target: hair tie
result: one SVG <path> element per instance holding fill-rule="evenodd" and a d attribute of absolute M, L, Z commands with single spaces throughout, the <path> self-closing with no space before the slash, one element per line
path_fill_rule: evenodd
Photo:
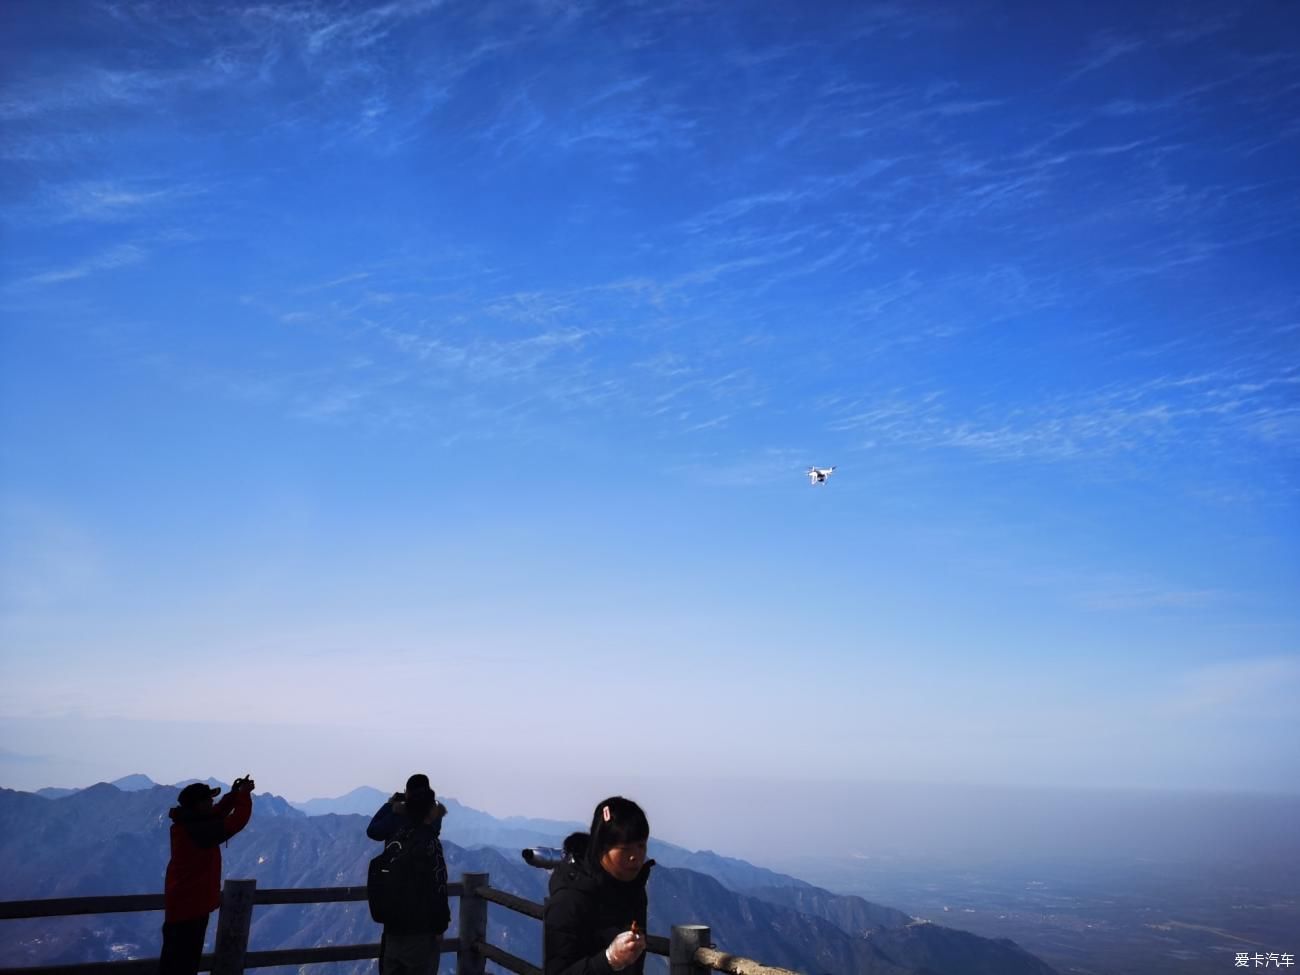
<path fill-rule="evenodd" d="M 602 810 L 603 822 L 610 822 L 611 818 L 611 814 L 609 806 L 605 805 Z"/>

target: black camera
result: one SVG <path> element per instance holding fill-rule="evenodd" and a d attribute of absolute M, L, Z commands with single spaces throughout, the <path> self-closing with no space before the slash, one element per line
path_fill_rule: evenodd
<path fill-rule="evenodd" d="M 550 870 L 567 862 L 573 862 L 574 858 L 561 849 L 545 847 L 524 848 L 521 852 L 522 858 L 528 864 L 537 868 Z"/>

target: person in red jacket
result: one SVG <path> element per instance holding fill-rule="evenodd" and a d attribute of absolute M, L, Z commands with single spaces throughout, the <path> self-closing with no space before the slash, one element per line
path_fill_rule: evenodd
<path fill-rule="evenodd" d="M 198 969 L 210 913 L 219 906 L 221 877 L 221 844 L 244 828 L 251 816 L 253 782 L 250 777 L 235 780 L 228 795 L 215 805 L 213 800 L 222 790 L 194 782 L 180 791 L 177 806 L 168 813 L 173 822 L 170 833 L 171 853 L 165 880 L 165 919 L 162 929 L 163 940 L 159 968 L 160 975 L 193 975 Z"/>

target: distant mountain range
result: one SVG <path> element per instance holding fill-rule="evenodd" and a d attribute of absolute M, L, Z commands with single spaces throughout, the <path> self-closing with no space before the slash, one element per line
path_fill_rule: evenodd
<path fill-rule="evenodd" d="M 390 794 L 369 786 L 361 786 L 339 797 L 333 798 L 316 798 L 303 802 L 290 803 L 308 816 L 335 814 L 342 815 L 356 814 L 371 815 L 385 802 L 389 799 Z"/>
<path fill-rule="evenodd" d="M 109 783 L 124 792 L 137 791 L 154 788 L 157 784 L 146 775 L 137 773 L 125 776 Z M 63 798 L 83 790 L 72 788 L 63 788 L 49 787 L 38 790 L 35 794 L 44 798 L 53 799 Z M 178 787 L 188 784 L 188 782 L 178 783 Z"/>
<path fill-rule="evenodd" d="M 992 940 L 912 919 L 902 912 L 854 897 L 841 896 L 747 862 L 655 841 L 652 852 L 659 864 L 650 881 L 650 930 L 666 935 L 673 923 L 708 923 L 715 942 L 725 950 L 816 975 L 1052 975 L 1053 969 L 1009 941 Z M 176 786 L 142 785 L 143 776 L 127 776 L 128 790 L 108 782 L 56 796 L 0 790 L 0 899 L 158 892 L 168 854 L 168 810 L 175 802 Z M 264 887 L 363 885 L 368 861 L 379 849 L 363 835 L 367 820 L 388 795 L 364 787 L 339 798 L 293 805 L 273 794 L 256 795 L 253 821 L 223 851 L 227 877 L 253 877 Z M 499 819 L 446 798 L 449 811 L 443 834 L 452 877 L 467 871 L 490 873 L 493 885 L 541 902 L 548 874 L 523 864 L 518 852 L 522 846 L 556 845 L 578 824 L 519 818 Z M 45 965 L 156 955 L 160 918 L 156 913 L 6 922 L 0 966 Z M 259 908 L 254 918 L 250 946 L 259 950 L 298 945 L 365 943 L 379 939 L 364 903 Z M 490 941 L 540 964 L 541 928 L 537 921 L 494 907 L 489 913 Z M 374 972 L 373 962 L 321 968 L 321 973 Z M 351 806 L 363 814 L 336 812 Z M 448 955 L 444 972 L 455 965 Z"/>
<path fill-rule="evenodd" d="M 160 785 L 144 774 L 133 773 L 107 783 L 124 792 L 132 792 L 152 789 Z M 49 799 L 63 798 L 85 790 L 74 788 L 66 788 L 48 787 L 37 790 L 34 794 Z M 179 789 L 194 782 L 204 782 L 209 785 L 226 789 L 227 785 L 215 779 L 209 778 L 204 780 L 188 779 L 176 783 L 171 787 Z"/>

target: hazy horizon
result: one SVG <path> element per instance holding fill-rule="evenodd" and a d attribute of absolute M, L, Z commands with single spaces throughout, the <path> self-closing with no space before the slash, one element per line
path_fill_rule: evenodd
<path fill-rule="evenodd" d="M 692 849 L 708 850 L 797 874 L 799 861 L 862 859 L 882 863 L 941 865 L 1063 863 L 1123 864 L 1194 863 L 1245 868 L 1256 862 L 1277 868 L 1300 863 L 1300 837 L 1293 828 L 1300 811 L 1300 794 L 1139 788 L 1031 787 L 968 783 L 761 781 L 697 777 L 676 782 L 615 775 L 603 781 L 561 776 L 525 782 L 508 792 L 463 782 L 449 789 L 435 770 L 427 768 L 440 794 L 499 818 L 522 817 L 586 824 L 592 803 L 614 792 L 635 797 L 648 811 L 654 837 Z M 342 790 L 305 795 L 288 793 L 259 777 L 258 788 L 294 802 L 341 796 L 362 785 L 394 792 L 402 783 L 356 782 Z M 173 779 L 223 777 L 201 769 Z"/>
<path fill-rule="evenodd" d="M 1300 785 L 1286 790 L 1284 782 L 1274 789 L 1242 787 L 1238 788 L 1132 784 L 1128 785 L 1085 785 L 963 781 L 931 781 L 912 779 L 831 780 L 795 778 L 769 781 L 753 780 L 753 784 L 762 787 L 795 784 L 814 786 L 818 784 L 873 786 L 895 785 L 913 788 L 952 788 L 956 789 L 1070 793 L 1143 795 L 1180 794 L 1207 796 L 1300 798 Z M 229 781 L 212 771 L 197 776 L 191 773 L 173 778 L 158 778 L 139 767 L 129 771 L 118 771 L 96 775 L 75 783 L 45 781 L 40 773 L 18 774 L 0 782 L 0 787 L 32 792 L 42 788 L 64 788 L 79 790 L 98 784 L 109 784 L 132 775 L 144 775 L 157 785 L 167 785 L 197 777 Z M 259 792 L 270 792 L 292 802 L 301 803 L 316 799 L 339 798 L 357 789 L 368 788 L 387 794 L 401 787 L 401 782 L 384 786 L 367 780 L 343 787 L 292 792 L 258 787 Z M 551 819 L 534 811 L 508 814 Z M 706 781 L 728 781 L 725 777 L 705 776 Z M 414 770 L 424 770 L 424 765 Z"/>

